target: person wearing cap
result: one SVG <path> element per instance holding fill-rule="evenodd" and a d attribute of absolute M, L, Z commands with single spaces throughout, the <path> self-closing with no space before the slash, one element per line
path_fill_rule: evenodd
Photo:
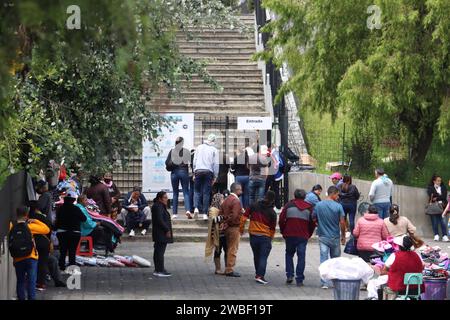
<path fill-rule="evenodd" d="M 371 187 L 369 193 L 369 199 L 378 209 L 378 213 L 381 219 L 387 218 L 389 216 L 389 212 L 391 205 L 392 199 L 393 183 L 391 179 L 387 176 L 382 168 L 377 168 L 375 171 L 375 175 L 376 179 L 372 182 Z"/>
<path fill-rule="evenodd" d="M 195 152 L 193 161 L 194 181 L 194 215 L 196 218 L 200 214 L 202 214 L 202 219 L 207 220 L 211 194 L 212 190 L 212 186 L 215 182 L 219 174 L 219 150 L 215 147 L 216 135 L 210 134 L 205 142 L 197 147 Z"/>
<path fill-rule="evenodd" d="M 78 195 L 73 191 L 69 191 L 64 198 L 64 202 L 61 207 L 60 206 L 56 212 L 56 216 L 55 227 L 59 244 L 60 255 L 59 260 L 59 267 L 63 272 L 66 268 L 66 264 L 65 262 L 67 253 L 69 257 L 69 265 L 76 265 L 76 252 L 81 236 L 81 223 L 87 220 L 81 209 L 74 204 Z"/>
<path fill-rule="evenodd" d="M 134 236 L 135 234 L 134 228 L 136 227 L 136 223 L 131 223 L 134 225 L 127 225 L 131 217 L 128 217 L 128 215 L 135 215 L 131 221 L 137 221 L 137 227 L 140 224 L 144 225 L 149 226 L 151 222 L 151 210 L 148 205 L 148 201 L 142 193 L 140 187 L 135 186 L 132 191 L 128 193 L 124 199 L 122 204 L 121 217 L 124 224 L 127 228 L 130 236 Z M 146 234 L 146 227 L 141 232 L 142 236 Z"/>
<path fill-rule="evenodd" d="M 329 178 L 331 179 L 331 180 L 334 186 L 338 187 L 343 183 L 342 179 L 342 175 L 338 172 L 333 173 Z"/>
<path fill-rule="evenodd" d="M 190 151 L 186 148 L 184 148 L 184 137 L 177 137 L 175 141 L 175 147 L 169 151 L 166 161 L 165 160 L 166 169 L 171 172 L 171 181 L 173 193 L 173 214 L 172 218 L 177 218 L 178 212 L 179 186 L 181 182 L 182 189 L 186 216 L 190 219 L 191 218 L 189 191 L 189 175 L 190 155 Z"/>

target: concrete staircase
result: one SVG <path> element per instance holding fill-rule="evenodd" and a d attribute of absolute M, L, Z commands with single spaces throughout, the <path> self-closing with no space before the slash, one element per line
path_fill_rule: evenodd
<path fill-rule="evenodd" d="M 173 233 L 175 242 L 201 242 L 205 243 L 207 238 L 208 230 L 208 220 L 190 220 L 186 219 L 183 215 L 179 214 L 179 218 L 172 221 Z M 148 242 L 152 240 L 151 231 L 147 235 L 143 236 L 136 232 L 137 236 L 130 238 L 127 234 L 123 234 L 122 241 L 126 242 L 131 241 L 146 241 Z M 246 231 L 242 237 L 241 236 L 241 241 L 249 241 L 248 227 L 248 223 L 247 221 Z M 275 237 L 273 241 L 282 241 L 283 239 L 277 226 Z"/>
<path fill-rule="evenodd" d="M 235 29 L 213 29 L 193 30 L 195 40 L 189 40 L 181 33 L 177 33 L 177 43 L 182 54 L 197 59 L 208 59 L 207 69 L 223 88 L 221 92 L 215 91 L 196 74 L 190 81 L 185 80 L 182 82 L 181 95 L 180 99 L 169 99 L 167 92 L 163 90 L 148 103 L 149 108 L 157 112 L 174 113 L 178 112 L 195 114 L 195 146 L 199 145 L 202 141 L 202 130 L 214 128 L 222 131 L 222 146 L 226 146 L 224 138 L 226 128 L 233 130 L 237 128 L 237 116 L 271 116 L 266 109 L 264 99 L 263 76 L 256 62 L 250 61 L 251 57 L 256 51 L 256 46 L 254 37 L 255 19 L 253 14 L 239 16 L 241 21 L 251 28 L 249 32 L 241 32 Z M 114 179 L 122 193 L 130 191 L 134 185 L 142 186 L 142 171 L 141 154 L 130 159 L 126 170 L 115 170 Z"/>

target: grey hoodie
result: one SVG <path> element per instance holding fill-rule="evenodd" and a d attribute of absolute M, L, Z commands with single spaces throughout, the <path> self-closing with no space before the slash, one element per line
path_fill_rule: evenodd
<path fill-rule="evenodd" d="M 384 175 L 380 177 L 373 181 L 369 192 L 369 198 L 372 203 L 390 203 L 392 194 L 393 184 L 392 180 L 386 175 Z"/>

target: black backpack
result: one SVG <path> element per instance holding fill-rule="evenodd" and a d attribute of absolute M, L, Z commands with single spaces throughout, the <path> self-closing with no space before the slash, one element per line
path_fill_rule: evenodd
<path fill-rule="evenodd" d="M 8 244 L 10 253 L 13 258 L 21 258 L 26 257 L 30 255 L 34 249 L 34 242 L 32 234 L 29 228 L 27 223 L 16 223 L 10 231 L 8 237 Z"/>

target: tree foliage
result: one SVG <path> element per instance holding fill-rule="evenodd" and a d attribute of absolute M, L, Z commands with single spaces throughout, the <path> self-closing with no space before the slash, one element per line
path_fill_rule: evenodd
<path fill-rule="evenodd" d="M 355 127 L 371 125 L 373 135 L 379 139 L 390 135 L 403 133 L 403 139 L 410 147 L 411 160 L 416 165 L 422 165 L 434 136 L 437 132 L 443 140 L 449 135 L 450 60 L 449 56 L 450 42 L 450 2 L 446 0 L 352 0 L 344 1 L 322 0 L 289 1 L 277 0 L 265 0 L 263 4 L 277 15 L 277 19 L 271 22 L 265 30 L 274 34 L 268 51 L 261 56 L 274 59 L 278 64 L 286 60 L 295 75 L 282 90 L 293 90 L 300 97 L 303 106 L 319 112 L 329 112 L 335 117 L 340 110 L 351 114 Z M 367 22 L 371 15 L 366 8 L 374 4 L 381 8 L 381 29 L 368 29 Z M 281 46 L 284 52 L 281 56 L 276 56 L 277 46 Z"/>
<path fill-rule="evenodd" d="M 154 137 L 162 125 L 171 125 L 145 105 L 163 86 L 169 94 L 178 94 L 181 80 L 190 78 L 196 73 L 217 90 L 220 85 L 207 73 L 205 61 L 197 61 L 180 54 L 176 42 L 177 34 L 193 40 L 192 27 L 243 27 L 233 12 L 219 1 L 181 0 L 168 1 L 158 0 L 78 0 L 77 4 L 81 11 L 81 30 L 71 30 L 66 27 L 66 20 L 70 15 L 65 11 L 74 1 L 22 0 L 9 2 L 0 7 L 0 60 L 6 63 L 0 64 L 0 177 L 22 168 L 37 172 L 48 160 L 66 158 L 66 162 L 77 161 L 90 171 L 109 170 L 116 161 L 138 153 L 142 145 L 142 139 Z"/>

